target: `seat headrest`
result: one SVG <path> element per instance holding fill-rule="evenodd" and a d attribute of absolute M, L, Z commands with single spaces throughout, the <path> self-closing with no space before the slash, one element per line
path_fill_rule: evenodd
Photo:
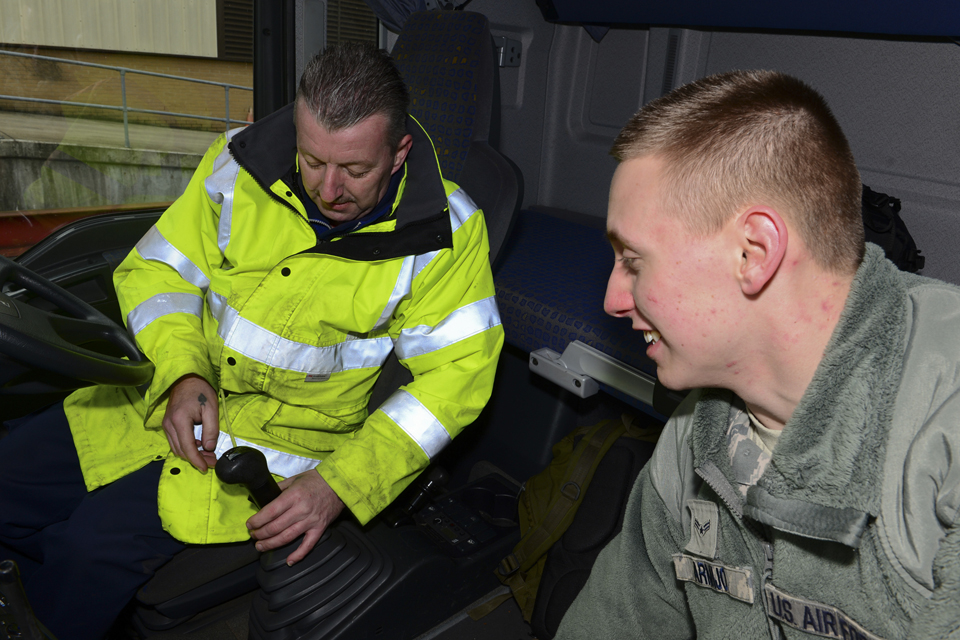
<path fill-rule="evenodd" d="M 446 179 L 458 181 L 472 140 L 487 141 L 489 136 L 494 89 L 493 47 L 487 18 L 481 14 L 461 11 L 430 11 L 410 14 L 393 48 L 393 56 L 410 92 L 409 111 L 427 130 L 436 147 L 442 174 Z"/>

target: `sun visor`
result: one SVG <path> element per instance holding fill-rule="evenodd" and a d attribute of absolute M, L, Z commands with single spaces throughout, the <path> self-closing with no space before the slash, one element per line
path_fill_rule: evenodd
<path fill-rule="evenodd" d="M 638 2 L 634 0 L 536 0 L 546 21 L 570 24 L 617 26 L 677 26 L 747 30 L 761 29 L 864 33 L 932 37 L 955 37 L 960 35 L 960 17 L 955 0 L 918 0 L 908 3 L 897 0 L 876 0 L 868 5 L 859 0 L 810 0 L 800 3 L 778 3 L 765 0 L 742 0 L 722 3 L 705 0 L 678 0 L 674 2 Z"/>

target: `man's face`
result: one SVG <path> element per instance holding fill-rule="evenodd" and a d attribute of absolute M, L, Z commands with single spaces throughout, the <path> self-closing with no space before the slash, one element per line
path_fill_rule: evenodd
<path fill-rule="evenodd" d="M 295 117 L 300 171 L 303 183 L 308 195 L 327 218 L 340 222 L 354 220 L 368 214 L 386 193 L 391 176 L 402 166 L 410 147 L 411 136 L 405 136 L 397 149 L 391 149 L 387 143 L 388 120 L 383 114 L 375 114 L 346 129 L 332 132 L 325 129 L 303 105 L 297 104 Z"/>
<path fill-rule="evenodd" d="M 669 388 L 681 389 L 703 386 L 723 386 L 725 380 L 737 372 L 737 355 L 735 296 L 741 295 L 735 274 L 739 259 L 737 246 L 731 247 L 727 228 L 712 236 L 698 239 L 687 232 L 680 221 L 661 208 L 659 196 L 659 177 L 662 164 L 655 156 L 625 160 L 616 170 L 611 187 L 607 224 L 608 233 L 616 255 L 616 262 L 609 279 L 604 305 L 606 312 L 617 317 L 630 317 L 634 330 L 642 330 L 648 343 L 647 355 L 657 363 L 659 380 Z"/>

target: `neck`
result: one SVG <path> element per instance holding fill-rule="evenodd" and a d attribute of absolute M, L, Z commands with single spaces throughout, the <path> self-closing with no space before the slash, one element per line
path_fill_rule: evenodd
<path fill-rule="evenodd" d="M 782 429 L 789 420 L 813 378 L 842 312 L 852 283 L 852 276 L 839 276 L 810 265 L 783 274 L 780 285 L 751 301 L 746 311 L 752 319 L 751 345 L 747 349 L 753 365 L 729 387 L 742 398 L 750 409 L 768 429 Z"/>

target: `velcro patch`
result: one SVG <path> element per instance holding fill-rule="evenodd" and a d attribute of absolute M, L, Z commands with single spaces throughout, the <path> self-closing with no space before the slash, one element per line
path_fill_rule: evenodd
<path fill-rule="evenodd" d="M 685 504 L 690 513 L 690 539 L 684 550 L 691 553 L 711 559 L 716 558 L 719 527 L 719 513 L 717 504 L 709 501 L 693 499 L 688 499 Z"/>
<path fill-rule="evenodd" d="M 768 583 L 764 587 L 768 616 L 784 624 L 807 633 L 829 638 L 836 638 L 842 640 L 882 640 L 880 637 L 866 630 L 835 607 L 787 594 Z"/>
<path fill-rule="evenodd" d="M 685 554 L 674 554 L 672 558 L 675 566 L 676 576 L 678 580 L 689 582 L 726 594 L 738 600 L 748 603 L 754 603 L 754 593 L 752 579 L 752 572 L 751 568 L 732 567 L 692 557 Z"/>

